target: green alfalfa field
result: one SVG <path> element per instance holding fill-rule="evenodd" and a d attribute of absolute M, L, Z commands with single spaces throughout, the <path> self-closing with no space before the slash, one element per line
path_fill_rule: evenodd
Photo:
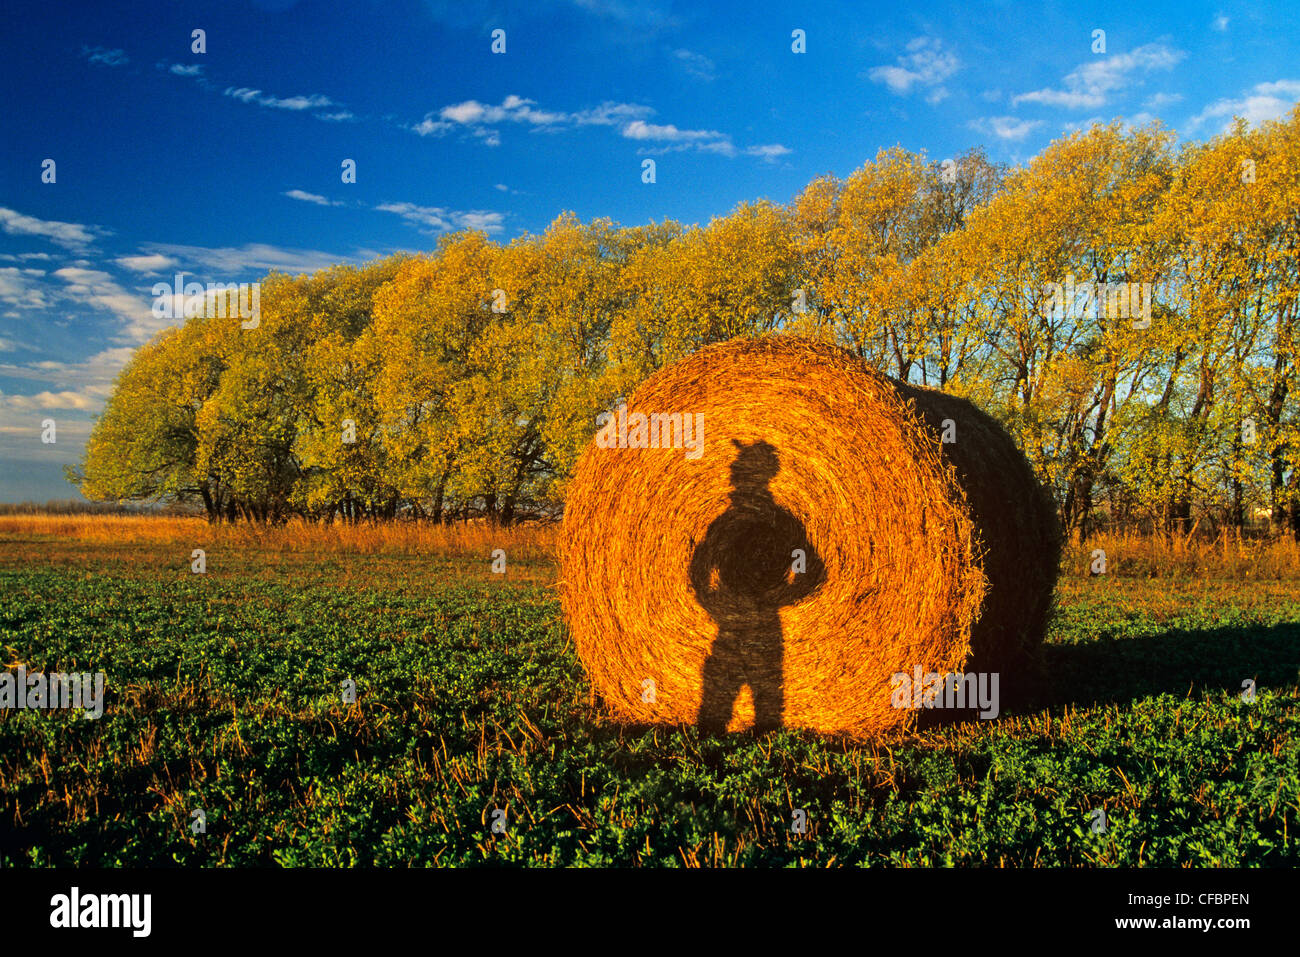
<path fill-rule="evenodd" d="M 1107 574 L 1088 574 L 1092 544 L 1067 551 L 1045 655 L 1052 682 L 1037 710 L 856 743 L 796 731 L 703 738 L 694 728 L 620 728 L 595 702 L 560 615 L 546 534 L 213 529 L 186 519 L 8 517 L 0 518 L 0 664 L 32 670 L 106 672 L 106 711 L 97 721 L 73 712 L 0 711 L 0 865 L 6 866 L 890 866 L 1293 866 L 1300 862 L 1300 553 L 1292 544 L 1107 542 Z M 489 558 L 494 542 L 506 547 L 507 571 L 494 575 Z M 192 572 L 192 549 L 202 547 L 207 572 Z M 345 705 L 340 688 L 355 681 L 356 702 Z"/>

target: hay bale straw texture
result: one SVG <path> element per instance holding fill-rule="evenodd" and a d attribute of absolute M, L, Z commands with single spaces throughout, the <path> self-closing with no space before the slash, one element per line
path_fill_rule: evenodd
<path fill-rule="evenodd" d="M 709 730 L 791 727 L 862 737 L 913 724 L 920 711 L 894 706 L 891 679 L 896 674 L 998 671 L 1002 706 L 1030 688 L 1058 569 L 1060 534 L 1051 500 L 1005 430 L 966 400 L 891 380 L 835 346 L 786 336 L 770 336 L 711 345 L 655 373 L 627 401 L 625 418 L 615 414 L 583 453 L 569 482 L 559 547 L 562 605 L 576 648 L 599 697 L 618 720 L 630 723 L 696 723 Z M 618 447 L 618 429 L 626 427 L 627 446 L 641 445 L 638 414 L 694 416 L 704 439 L 697 453 L 660 418 L 656 447 Z"/>

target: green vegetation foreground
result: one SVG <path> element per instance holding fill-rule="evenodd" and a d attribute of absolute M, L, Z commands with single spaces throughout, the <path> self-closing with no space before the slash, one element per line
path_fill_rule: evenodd
<path fill-rule="evenodd" d="M 1300 582 L 1068 576 L 1047 651 L 1055 685 L 1043 710 L 857 745 L 796 732 L 703 739 L 695 729 L 620 729 L 595 706 L 561 622 L 546 559 L 512 562 L 501 577 L 482 558 L 248 550 L 209 552 L 207 575 L 196 575 L 174 545 L 59 541 L 9 534 L 0 539 L 0 655 L 31 669 L 107 671 L 106 714 L 96 722 L 72 713 L 0 712 L 0 865 L 26 865 L 789 865 L 1296 865 L 1300 832 Z M 341 702 L 343 680 L 356 681 L 356 705 Z M 1245 678 L 1258 682 L 1253 704 L 1239 696 Z M 190 831 L 196 808 L 206 814 L 206 834 Z M 805 834 L 792 830 L 797 808 L 808 813 Z M 504 833 L 493 834 L 494 809 L 505 809 Z M 1106 831 L 1094 834 L 1097 808 L 1105 810 Z"/>

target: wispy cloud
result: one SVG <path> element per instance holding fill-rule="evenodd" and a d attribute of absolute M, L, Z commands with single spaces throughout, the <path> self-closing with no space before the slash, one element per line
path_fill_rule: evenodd
<path fill-rule="evenodd" d="M 770 162 L 793 151 L 780 144 L 770 144 L 740 148 L 735 145 L 729 135 L 713 130 L 697 130 L 681 129 L 671 124 L 648 124 L 638 119 L 623 127 L 620 133 L 623 137 L 648 144 L 637 151 L 641 155 L 656 155 L 692 149 L 702 152 L 731 157 L 742 155 L 758 157 Z"/>
<path fill-rule="evenodd" d="M 1226 32 L 1230 22 L 1229 17 L 1220 13 L 1215 16 L 1212 22 L 1212 28 L 1217 32 Z"/>
<path fill-rule="evenodd" d="M 1157 93 L 1146 100 L 1143 105 L 1147 109 L 1152 110 L 1175 104 L 1183 100 L 1183 96 L 1180 94 Z"/>
<path fill-rule="evenodd" d="M 89 62 L 112 67 L 126 65 L 131 61 L 123 49 L 110 49 L 99 46 L 82 46 L 81 53 Z"/>
<path fill-rule="evenodd" d="M 671 11 L 671 4 L 665 0 L 573 0 L 574 5 L 604 19 L 616 22 L 634 30 L 639 36 L 649 32 L 671 29 L 680 25 L 680 21 Z"/>
<path fill-rule="evenodd" d="M 486 139 L 494 131 L 489 128 L 509 122 L 536 128 L 557 128 L 573 126 L 621 126 L 636 119 L 652 115 L 655 110 L 646 106 L 630 103 L 605 102 L 594 108 L 573 112 L 536 109 L 537 101 L 511 94 L 498 105 L 484 104 L 477 100 L 469 100 L 446 106 L 426 114 L 422 121 L 410 128 L 421 136 L 440 135 L 461 128 Z"/>
<path fill-rule="evenodd" d="M 606 101 L 596 107 L 579 111 L 571 115 L 574 123 L 580 126 L 621 126 L 628 122 L 655 114 L 653 108 L 638 104 Z"/>
<path fill-rule="evenodd" d="M 106 397 L 111 393 L 113 378 L 137 350 L 132 346 L 118 346 L 97 353 L 82 361 L 74 362 L 43 360 L 20 364 L 0 363 L 0 377 L 33 382 L 57 391 L 71 389 L 91 396 Z"/>
<path fill-rule="evenodd" d="M 97 227 L 51 220 L 43 220 L 22 214 L 8 208 L 0 207 L 0 227 L 9 235 L 41 237 L 71 250 L 81 250 L 93 242 L 97 235 L 103 234 L 105 231 Z"/>
<path fill-rule="evenodd" d="M 187 266 L 208 270 L 211 281 L 230 281 L 251 273 L 275 270 L 293 275 L 320 270 L 340 263 L 359 262 L 365 257 L 359 255 L 349 256 L 316 250 L 307 250 L 282 247 L 261 243 L 249 243 L 239 247 L 207 247 L 160 243 L 144 244 L 144 252 L 166 255 Z"/>
<path fill-rule="evenodd" d="M 0 301 L 5 307 L 4 315 L 8 318 L 19 318 L 22 310 L 44 310 L 50 304 L 42 278 L 45 274 L 43 270 L 27 269 L 20 269 L 16 267 L 0 267 Z"/>
<path fill-rule="evenodd" d="M 1009 116 L 997 116 L 981 118 L 973 121 L 969 124 L 972 128 L 984 133 L 990 134 L 1006 141 L 1021 141 L 1031 132 L 1043 123 L 1039 120 L 1027 120 Z"/>
<path fill-rule="evenodd" d="M 947 96 L 948 92 L 941 84 L 958 71 L 961 65 L 955 54 L 945 49 L 941 41 L 932 37 L 917 37 L 907 44 L 906 53 L 898 57 L 895 65 L 879 66 L 868 71 L 867 76 L 873 82 L 885 85 L 896 95 L 909 95 L 915 87 L 929 90 L 926 100 L 934 104 Z"/>
<path fill-rule="evenodd" d="M 457 211 L 442 207 L 428 207 L 405 202 L 392 202 L 376 205 L 375 210 L 396 214 L 428 236 L 464 229 L 479 230 L 490 233 L 500 232 L 503 227 L 504 215 L 498 212 L 477 210 L 471 211 Z"/>
<path fill-rule="evenodd" d="M 792 153 L 791 149 L 779 144 L 766 144 L 768 145 L 753 146 L 745 148 L 742 152 L 746 155 L 759 157 L 767 161 L 773 161 L 778 157 Z"/>
<path fill-rule="evenodd" d="M 534 100 L 511 94 L 498 105 L 490 105 L 474 100 L 449 105 L 429 114 L 409 129 L 423 136 L 441 136 L 453 130 L 461 130 L 491 146 L 501 145 L 499 126 L 512 123 L 550 132 L 586 126 L 605 126 L 617 129 L 621 137 L 646 144 L 637 153 L 652 154 L 691 149 L 728 156 L 749 155 L 769 160 L 790 153 L 790 149 L 777 143 L 741 148 L 736 146 L 728 134 L 715 130 L 687 129 L 671 124 L 656 124 L 645 121 L 656 112 L 648 106 L 631 103 L 605 102 L 596 107 L 573 112 L 539 109 Z"/>
<path fill-rule="evenodd" d="M 1096 109 L 1105 105 L 1111 97 L 1124 92 L 1132 86 L 1141 82 L 1143 75 L 1156 71 L 1170 70 L 1186 56 L 1185 52 L 1157 43 L 1137 47 L 1130 52 L 1108 56 L 1081 64 L 1063 78 L 1061 88 L 1045 88 L 1015 96 L 1012 100 L 1013 107 L 1023 103 L 1031 103 L 1075 109 Z"/>
<path fill-rule="evenodd" d="M 317 93 L 286 96 L 277 96 L 256 88 L 228 86 L 220 90 L 221 94 L 241 102 L 266 108 L 302 113 L 308 113 L 316 119 L 328 122 L 340 122 L 353 120 L 357 117 L 344 106 L 326 95 Z M 213 91 L 221 89 L 205 77 L 203 65 L 160 62 L 157 67 L 173 75 L 194 79 L 202 89 Z"/>
<path fill-rule="evenodd" d="M 701 54 L 682 48 L 674 51 L 673 56 L 686 72 L 693 77 L 706 81 L 713 81 L 716 77 L 716 66 L 713 60 Z"/>
<path fill-rule="evenodd" d="M 577 117 L 566 113 L 536 109 L 536 101 L 511 94 L 498 105 L 485 104 L 473 99 L 442 107 L 439 111 L 429 113 L 411 129 L 421 136 L 438 135 L 460 128 L 482 139 L 490 146 L 500 145 L 500 136 L 493 127 L 505 123 L 523 124 L 536 128 L 553 127 L 578 122 Z"/>
<path fill-rule="evenodd" d="M 10 395 L 0 394 L 0 399 L 10 410 L 27 412 L 36 411 L 80 410 L 90 411 L 98 408 L 102 401 L 97 398 L 83 393 L 68 390 L 53 392 L 47 390 L 30 395 Z"/>
<path fill-rule="evenodd" d="M 339 206 L 343 205 L 342 201 L 331 200 L 321 195 L 311 193 L 298 189 L 292 189 L 282 194 L 290 198 L 322 206 Z"/>
<path fill-rule="evenodd" d="M 1194 129 L 1211 120 L 1223 120 L 1222 129 L 1230 128 L 1234 117 L 1241 116 L 1254 126 L 1287 115 L 1300 99 L 1300 80 L 1283 80 L 1259 83 L 1238 98 L 1222 98 L 1209 105 L 1190 120 L 1190 127 Z"/>
<path fill-rule="evenodd" d="M 144 275 L 158 275 L 164 270 L 171 269 L 178 264 L 173 258 L 160 254 L 150 254 L 118 257 L 115 261 L 118 265 L 130 271 Z"/>
<path fill-rule="evenodd" d="M 265 93 L 261 90 L 245 87 L 228 87 L 222 92 L 226 96 L 247 103 L 267 108 L 298 112 L 310 112 L 315 118 L 327 121 L 339 121 L 353 119 L 354 115 L 329 97 L 322 94 L 310 94 L 281 97 Z M 318 112 L 323 110 L 330 110 L 330 112 Z"/>
<path fill-rule="evenodd" d="M 674 142 L 696 142 L 704 140 L 715 140 L 726 139 L 723 133 L 710 130 L 682 130 L 671 124 L 660 125 L 648 124 L 641 120 L 635 120 L 624 127 L 620 134 L 626 138 L 637 140 L 650 140 Z"/>
<path fill-rule="evenodd" d="M 161 321 L 152 315 L 150 299 L 131 293 L 121 287 L 111 275 L 82 262 L 56 270 L 51 274 L 66 284 L 65 295 L 88 308 L 110 312 L 124 322 L 118 340 L 143 343 L 163 328 L 170 325 L 170 321 Z"/>
<path fill-rule="evenodd" d="M 7 460 L 49 460 L 57 450 L 63 461 L 72 462 L 79 460 L 91 427 L 89 413 L 98 412 L 113 389 L 114 378 L 135 353 L 135 346 L 123 346 L 101 351 L 80 362 L 39 361 L 22 364 L 0 363 L 0 377 L 32 383 L 36 391 L 24 394 L 0 393 L 0 458 Z M 46 413 L 64 413 L 57 417 L 58 448 L 39 444 L 39 418 Z"/>

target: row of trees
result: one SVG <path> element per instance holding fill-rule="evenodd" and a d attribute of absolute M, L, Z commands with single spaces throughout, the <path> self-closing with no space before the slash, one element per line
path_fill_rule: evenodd
<path fill-rule="evenodd" d="M 835 340 L 891 375 L 969 397 L 1002 419 L 1055 495 L 1066 527 L 1084 536 L 1103 520 L 1185 530 L 1200 520 L 1243 526 L 1257 507 L 1300 535 L 1300 393 L 1295 350 L 1300 258 L 1300 107 L 1286 119 L 1181 146 L 1162 127 L 1097 126 L 1058 140 L 1021 169 L 994 164 L 979 150 L 945 162 L 893 148 L 845 178 L 821 176 L 786 205 L 750 202 L 705 226 L 584 224 L 564 214 L 544 232 L 501 245 L 474 231 L 445 236 L 433 253 L 263 281 L 260 325 L 248 331 L 235 319 L 192 318 L 143 347 L 123 372 L 73 477 L 90 499 L 194 499 L 214 518 L 277 521 L 287 516 L 385 518 L 409 514 L 442 521 L 480 513 L 505 524 L 561 505 L 566 477 L 603 411 L 655 369 L 706 344 L 743 334 L 785 331 Z M 1146 291 L 1150 315 L 1119 314 L 1107 297 L 1061 296 L 1090 284 L 1133 284 L 1135 310 Z"/>

